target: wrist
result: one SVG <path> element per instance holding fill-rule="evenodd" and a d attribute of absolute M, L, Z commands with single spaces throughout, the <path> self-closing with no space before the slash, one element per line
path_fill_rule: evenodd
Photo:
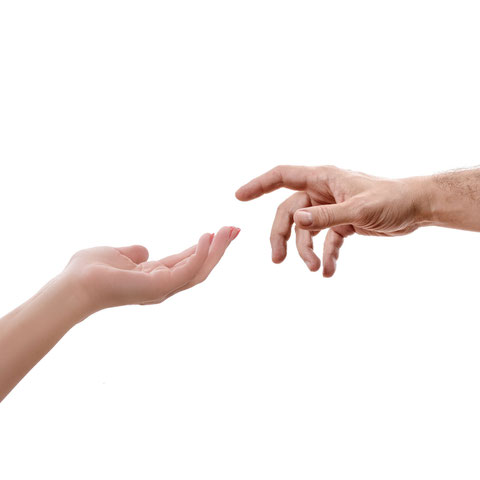
<path fill-rule="evenodd" d="M 438 221 L 438 200 L 436 196 L 433 182 L 431 177 L 411 177 L 406 179 L 409 190 L 408 194 L 411 200 L 415 217 L 415 222 L 420 226 L 436 225 Z"/>
<path fill-rule="evenodd" d="M 65 272 L 63 272 L 46 285 L 45 300 L 53 302 L 57 311 L 61 312 L 62 316 L 65 320 L 67 326 L 72 327 L 97 311 L 94 306 L 86 291 L 82 287 L 81 282 L 74 276 Z"/>

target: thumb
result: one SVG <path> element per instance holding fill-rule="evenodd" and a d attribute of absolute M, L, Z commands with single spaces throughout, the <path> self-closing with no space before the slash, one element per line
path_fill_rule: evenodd
<path fill-rule="evenodd" d="M 297 210 L 294 215 L 294 220 L 297 226 L 302 229 L 316 231 L 336 226 L 354 223 L 353 210 L 350 205 L 345 202 L 342 203 L 318 206 Z"/>
<path fill-rule="evenodd" d="M 141 263 L 147 260 L 149 256 L 149 252 L 145 247 L 138 245 L 131 245 L 133 246 L 121 247 L 116 249 L 123 255 L 127 257 L 131 260 L 136 264 Z"/>

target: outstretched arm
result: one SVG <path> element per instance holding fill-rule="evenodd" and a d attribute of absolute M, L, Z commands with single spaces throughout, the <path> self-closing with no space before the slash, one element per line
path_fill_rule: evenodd
<path fill-rule="evenodd" d="M 178 254 L 156 261 L 148 261 L 148 252 L 143 246 L 135 246 L 119 248 L 101 247 L 81 251 L 74 255 L 63 272 L 42 288 L 35 296 L 0 320 L 0 402 L 23 377 L 72 327 L 96 311 L 106 308 L 129 304 L 146 304 L 159 303 L 178 292 L 190 288 L 206 279 L 232 241 L 239 234 L 239 229 L 232 227 L 223 227 L 216 235 L 206 234 L 201 237 L 198 244 Z"/>
<path fill-rule="evenodd" d="M 327 278 L 334 274 L 340 249 L 346 237 L 355 233 L 363 235 L 390 236 L 409 234 L 421 226 L 432 225 L 476 231 L 480 231 L 480 169 L 474 169 L 443 173 L 439 175 L 401 179 L 385 179 L 340 169 L 333 166 L 310 167 L 292 166 L 279 166 L 247 183 L 236 192 L 237 199 L 244 201 L 251 200 L 282 187 L 298 191 L 281 204 L 277 211 L 271 233 L 272 259 L 276 264 L 282 262 L 286 256 L 286 249 L 292 226 L 295 222 L 296 240 L 298 252 L 312 272 L 320 269 L 320 261 L 313 249 L 313 236 L 323 229 L 329 229 L 324 242 L 323 263 L 323 273 Z"/>

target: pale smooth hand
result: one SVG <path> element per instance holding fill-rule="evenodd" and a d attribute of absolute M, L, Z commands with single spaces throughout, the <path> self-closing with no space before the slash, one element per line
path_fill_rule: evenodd
<path fill-rule="evenodd" d="M 109 247 L 98 247 L 79 251 L 72 257 L 63 274 L 75 280 L 79 294 L 83 296 L 93 312 L 110 307 L 131 304 L 146 304 L 159 303 L 178 292 L 192 287 L 205 280 L 221 258 L 233 239 L 238 235 L 240 229 L 233 227 L 224 227 L 216 234 L 204 234 L 197 244 L 180 253 L 155 261 L 148 261 L 148 251 L 145 247 L 137 245 L 117 248 Z"/>

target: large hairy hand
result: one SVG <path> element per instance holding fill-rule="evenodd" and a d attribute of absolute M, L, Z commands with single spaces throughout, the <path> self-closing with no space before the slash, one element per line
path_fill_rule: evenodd
<path fill-rule="evenodd" d="M 332 166 L 309 167 L 295 166 L 278 166 L 241 187 L 236 193 L 238 199 L 244 201 L 252 200 L 282 187 L 299 191 L 287 199 L 278 207 L 271 233 L 272 258 L 275 263 L 280 263 L 285 259 L 287 251 L 287 241 L 290 236 L 293 223 L 295 223 L 296 241 L 298 252 L 312 272 L 320 269 L 320 260 L 314 252 L 312 237 L 324 229 L 329 229 L 325 239 L 323 257 L 323 275 L 328 278 L 334 274 L 339 253 L 345 237 L 355 233 L 363 235 L 390 236 L 409 234 L 421 225 L 425 217 L 424 212 L 428 207 L 421 193 L 421 182 L 416 178 L 396 180 L 385 179 L 345 170 Z"/>

